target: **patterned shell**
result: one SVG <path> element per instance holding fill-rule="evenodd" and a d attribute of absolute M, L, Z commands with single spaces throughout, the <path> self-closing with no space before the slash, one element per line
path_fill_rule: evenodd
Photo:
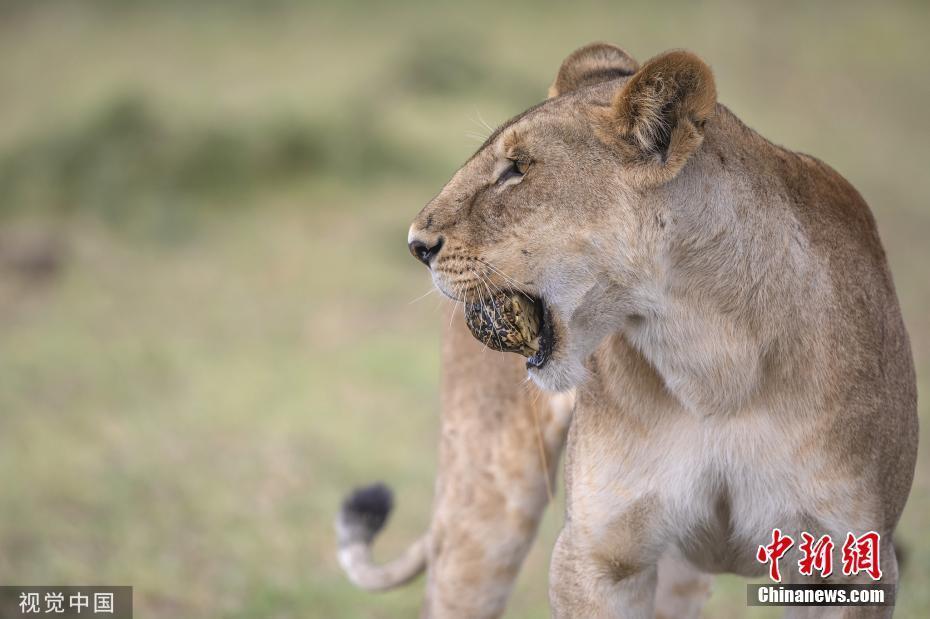
<path fill-rule="evenodd" d="M 504 352 L 515 352 L 527 357 L 533 356 L 539 349 L 539 335 L 541 319 L 540 310 L 536 303 L 522 293 L 511 291 L 503 291 L 476 303 L 466 305 L 465 310 L 466 323 L 474 337 L 490 348 Z"/>

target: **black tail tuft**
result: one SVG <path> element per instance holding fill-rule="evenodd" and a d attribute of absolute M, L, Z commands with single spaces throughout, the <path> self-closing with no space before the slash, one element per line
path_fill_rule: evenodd
<path fill-rule="evenodd" d="M 339 520 L 340 544 L 360 542 L 370 543 L 385 524 L 393 507 L 393 492 L 384 484 L 380 482 L 369 486 L 355 489 L 343 502 Z"/>

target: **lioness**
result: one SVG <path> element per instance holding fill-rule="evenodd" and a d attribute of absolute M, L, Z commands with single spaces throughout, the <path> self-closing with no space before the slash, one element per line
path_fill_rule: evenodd
<path fill-rule="evenodd" d="M 916 390 L 911 351 L 882 247 L 868 206 L 849 183 L 820 160 L 776 146 L 741 123 L 717 98 L 712 72 L 700 58 L 683 50 L 664 53 L 632 71 L 633 60 L 619 48 L 598 43 L 574 52 L 561 66 L 547 100 L 502 125 L 417 216 L 407 237 L 412 253 L 429 267 L 436 287 L 454 300 L 487 298 L 491 287 L 515 287 L 536 300 L 543 318 L 535 353 L 526 363 L 531 379 L 548 390 L 578 389 L 566 454 L 566 521 L 552 555 L 549 599 L 555 617 L 653 617 L 660 559 L 672 557 L 701 571 L 761 575 L 767 569 L 755 556 L 776 528 L 798 540 L 800 531 L 831 535 L 839 546 L 848 533 L 879 532 L 882 583 L 898 582 L 892 536 L 913 480 L 917 442 Z M 891 616 L 893 607 L 792 608 L 790 616 Z M 847 577 L 836 568 L 827 582 L 870 582 L 865 573 Z M 782 566 L 788 582 L 804 582 L 790 558 Z M 697 603 L 683 606 L 676 616 L 694 616 L 700 609 Z"/>

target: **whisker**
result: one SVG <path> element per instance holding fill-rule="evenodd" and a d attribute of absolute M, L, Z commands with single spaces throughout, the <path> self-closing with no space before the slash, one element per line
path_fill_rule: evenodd
<path fill-rule="evenodd" d="M 516 328 L 509 320 L 509 319 L 500 312 L 500 308 L 498 307 L 490 288 L 482 276 L 472 269 L 472 272 L 485 287 L 489 295 L 488 300 L 494 310 L 494 315 L 500 315 L 511 330 L 515 330 Z M 504 347 L 499 335 L 495 330 L 494 334 L 500 348 L 503 349 Z"/>
<path fill-rule="evenodd" d="M 477 339 L 482 343 L 482 356 L 485 354 L 488 349 L 487 343 L 486 341 L 482 339 L 476 338 Z M 465 293 L 466 301 L 467 304 L 468 302 L 468 295 L 469 294 Z M 463 316 L 465 311 L 463 308 Z"/>
<path fill-rule="evenodd" d="M 470 115 L 466 115 L 469 121 L 470 121 L 479 127 L 483 129 L 487 129 L 488 134 L 483 137 L 485 141 L 495 130 L 485 122 L 476 106 L 473 108 L 479 120 L 474 119 Z"/>
<path fill-rule="evenodd" d="M 492 288 L 496 292 L 504 292 L 504 289 L 500 285 L 493 282 L 486 274 L 482 274 L 484 279 Z"/>
<path fill-rule="evenodd" d="M 474 107 L 475 111 L 481 123 L 489 132 L 489 136 L 494 133 L 494 129 L 485 121 L 477 107 Z"/>
<path fill-rule="evenodd" d="M 533 401 L 534 407 L 538 401 L 538 400 L 542 393 L 542 391 L 537 389 L 536 392 L 536 394 Z"/>
<path fill-rule="evenodd" d="M 480 283 L 484 284 L 489 296 L 487 300 L 493 309 L 493 315 L 499 314 L 498 308 L 490 289 L 480 274 L 477 273 L 474 269 L 470 269 L 471 273 L 477 278 Z M 503 349 L 504 347 L 499 335 L 494 330 L 494 335 L 500 349 Z M 479 297 L 479 302 L 481 303 L 482 311 L 484 311 L 487 306 L 485 303 L 485 299 Z M 508 320 L 508 325 L 511 326 Z"/>
<path fill-rule="evenodd" d="M 408 303 L 408 305 L 412 304 L 421 300 L 425 298 L 429 295 L 438 291 L 435 287 L 431 287 L 427 292 L 414 299 Z"/>
<path fill-rule="evenodd" d="M 434 306 L 434 311 L 435 311 L 439 310 L 442 306 L 444 299 L 442 296 L 436 298 L 436 302 Z"/>
<path fill-rule="evenodd" d="M 475 293 L 478 298 L 478 302 L 481 306 L 481 313 L 484 314 L 487 312 L 488 307 L 483 298 L 477 293 Z M 500 341 L 502 340 L 495 330 L 494 337 L 497 341 L 497 345 L 501 348 L 504 348 L 504 343 Z M 472 268 L 472 273 L 476 276 L 478 275 Z M 487 346 L 487 342 L 485 342 L 485 346 Z M 478 277 L 479 281 L 482 278 Z"/>
<path fill-rule="evenodd" d="M 459 304 L 459 301 L 454 301 L 454 305 L 450 314 L 450 319 L 448 327 L 451 329 L 455 314 L 457 308 Z"/>
<path fill-rule="evenodd" d="M 526 286 L 526 284 L 518 282 L 514 279 L 491 264 L 479 258 L 477 261 L 501 277 L 506 281 L 513 286 L 515 290 L 524 296 L 529 300 L 533 300 L 528 294 L 521 289 L 522 287 Z"/>
<path fill-rule="evenodd" d="M 501 316 L 506 323 L 511 329 L 516 330 L 516 325 L 512 324 L 506 316 L 503 315 Z M 484 277 L 479 275 L 479 277 L 484 284 L 486 288 L 489 288 L 489 284 L 488 280 Z M 494 296 L 489 289 L 489 293 L 493 300 Z M 497 290 L 499 291 L 501 290 L 498 286 Z"/>
<path fill-rule="evenodd" d="M 528 396 L 533 392 L 533 387 L 530 376 L 527 374 L 523 381 L 519 382 L 521 386 Z"/>
<path fill-rule="evenodd" d="M 547 458 L 544 443 L 543 435 L 537 411 L 536 401 L 542 391 L 537 391 L 537 395 L 531 407 L 536 434 L 538 450 L 546 483 L 547 499 L 550 504 L 553 500 L 554 491 L 551 484 L 551 480 Z"/>

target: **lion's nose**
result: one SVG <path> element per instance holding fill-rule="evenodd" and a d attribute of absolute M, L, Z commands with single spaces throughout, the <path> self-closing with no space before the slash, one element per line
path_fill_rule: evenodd
<path fill-rule="evenodd" d="M 411 254 L 427 266 L 429 267 L 432 260 L 440 251 L 445 240 L 441 236 L 436 239 L 435 243 L 431 245 L 418 238 L 412 239 L 408 244 Z"/>

